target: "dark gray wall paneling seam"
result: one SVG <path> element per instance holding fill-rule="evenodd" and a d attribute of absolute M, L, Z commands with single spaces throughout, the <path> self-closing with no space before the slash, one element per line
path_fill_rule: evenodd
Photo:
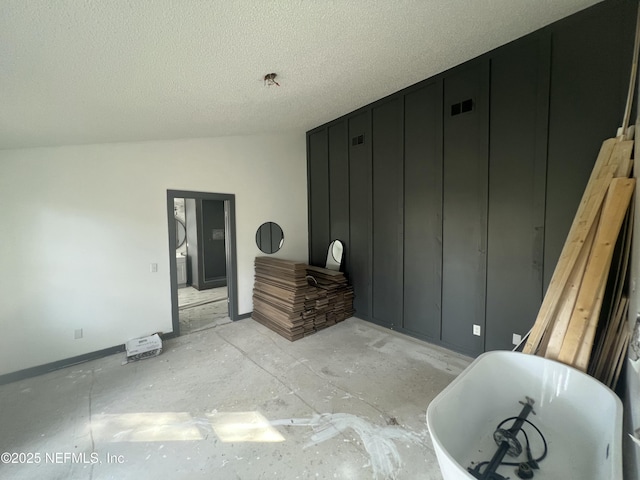
<path fill-rule="evenodd" d="M 469 63 L 466 69 L 457 71 L 444 79 L 444 107 L 443 232 L 442 313 L 442 340 L 463 350 L 478 354 L 483 351 L 485 328 L 486 266 L 487 195 L 488 163 L 488 86 L 489 68 L 488 61 Z M 480 326 L 481 336 L 473 335 L 473 324 Z"/>
<path fill-rule="evenodd" d="M 371 312 L 371 205 L 372 198 L 371 181 L 371 134 L 370 112 L 365 111 L 350 118 L 348 122 L 349 154 L 349 198 L 350 220 L 349 230 L 350 240 L 350 270 L 346 271 L 354 288 L 354 306 L 359 317 L 369 320 Z M 362 144 L 353 144 L 352 139 L 364 135 Z"/>
<path fill-rule="evenodd" d="M 402 238 L 403 196 L 402 192 L 403 172 L 403 102 L 401 97 L 397 97 L 372 109 L 372 160 L 373 256 L 372 271 L 373 293 L 373 317 L 376 322 L 394 327 L 402 325 Z"/>
<path fill-rule="evenodd" d="M 403 257 L 404 269 L 403 328 L 415 334 L 422 335 L 433 341 L 440 341 L 441 336 L 442 274 L 442 81 L 438 80 L 405 95 L 404 169 L 404 250 Z"/>
<path fill-rule="evenodd" d="M 546 159 L 540 146 L 546 144 L 546 100 L 539 95 L 539 90 L 548 91 L 548 79 L 542 82 L 538 73 L 546 67 L 539 60 L 542 39 L 528 42 L 517 48 L 505 49 L 492 59 L 491 94 L 489 193 L 488 224 L 487 282 L 485 350 L 512 349 L 513 334 L 524 336 L 534 321 L 542 299 L 542 228 L 544 220 L 544 178 Z"/>
<path fill-rule="evenodd" d="M 549 114 L 551 71 L 551 32 L 543 31 L 540 35 L 539 43 L 538 72 L 538 97 L 536 103 L 538 109 L 536 119 L 536 133 L 535 154 L 536 162 L 534 188 L 536 192 L 542 190 L 542 195 L 536 197 L 535 211 L 537 212 L 536 227 L 537 244 L 541 250 L 534 253 L 535 258 L 539 258 L 541 263 L 537 266 L 539 281 L 539 295 L 542 300 L 544 293 L 545 258 L 546 202 L 547 167 L 548 147 Z"/>
<path fill-rule="evenodd" d="M 343 270 L 348 271 L 350 250 L 349 227 L 349 167 L 348 130 L 346 120 L 335 124 L 328 128 L 329 152 L 329 197 L 330 227 L 330 240 L 338 239 L 343 242 L 345 249 L 343 257 Z"/>

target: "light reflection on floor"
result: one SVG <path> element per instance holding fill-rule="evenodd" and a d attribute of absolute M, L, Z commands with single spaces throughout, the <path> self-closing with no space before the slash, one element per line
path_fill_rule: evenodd
<path fill-rule="evenodd" d="M 92 433 L 96 441 L 113 442 L 153 442 L 176 441 L 194 441 L 203 440 L 208 433 L 213 432 L 223 442 L 282 442 L 286 439 L 278 432 L 260 412 L 254 411 L 246 412 L 217 412 L 206 414 L 206 418 L 193 417 L 189 412 L 148 412 L 117 414 L 98 414 L 92 416 L 91 425 Z"/>

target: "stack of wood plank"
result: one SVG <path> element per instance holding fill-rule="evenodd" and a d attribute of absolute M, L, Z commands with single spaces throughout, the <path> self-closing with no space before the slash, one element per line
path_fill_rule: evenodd
<path fill-rule="evenodd" d="M 253 309 L 252 318 L 278 333 L 291 341 L 304 337 L 305 332 L 305 321 L 303 314 L 305 307 L 306 296 L 309 288 L 306 276 L 307 265 L 304 263 L 263 256 L 255 258 L 255 281 L 253 295 Z"/>
<path fill-rule="evenodd" d="M 353 290 L 343 273 L 312 266 L 303 263 L 263 256 L 255 258 L 255 281 L 253 293 L 254 310 L 251 317 L 291 341 L 296 340 L 339 322 L 353 315 Z"/>
<path fill-rule="evenodd" d="M 623 294 L 628 263 L 632 217 L 628 212 L 636 180 L 631 179 L 633 141 L 616 138 L 604 141 L 536 320 L 523 351 L 557 360 L 585 371 L 592 365 L 588 371 L 608 385 L 615 384 L 630 335 L 626 319 L 627 301 Z M 618 253 L 613 269 L 611 268 L 616 244 Z M 597 328 L 602 317 L 602 324 Z"/>
<path fill-rule="evenodd" d="M 314 286 L 313 291 L 319 297 L 314 307 L 314 311 L 316 318 L 314 322 L 316 330 L 322 329 L 340 322 L 353 315 L 353 289 L 349 284 L 344 274 L 338 271 L 312 266 L 307 266 L 307 273 L 310 285 Z"/>
<path fill-rule="evenodd" d="M 305 303 L 305 310 L 303 314 L 303 318 L 305 321 L 305 335 L 309 335 L 316 332 L 319 325 L 321 329 L 324 325 L 322 317 L 318 315 L 318 310 L 322 308 L 326 298 L 326 292 L 324 291 L 310 286 L 306 294 Z"/>

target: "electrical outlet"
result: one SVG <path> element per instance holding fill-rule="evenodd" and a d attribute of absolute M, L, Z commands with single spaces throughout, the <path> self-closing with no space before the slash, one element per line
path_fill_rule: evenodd
<path fill-rule="evenodd" d="M 76 329 L 74 335 L 74 339 L 79 339 L 83 338 L 83 329 L 79 328 L 81 329 Z"/>
<path fill-rule="evenodd" d="M 512 344 L 516 346 L 520 344 L 522 339 L 520 334 L 514 333 L 512 335 Z"/>
<path fill-rule="evenodd" d="M 479 325 L 474 324 L 473 327 L 473 335 L 477 336 L 481 336 L 481 326 Z"/>
<path fill-rule="evenodd" d="M 158 264 L 156 263 L 151 263 L 150 266 L 150 272 L 152 273 L 156 273 L 158 270 Z"/>

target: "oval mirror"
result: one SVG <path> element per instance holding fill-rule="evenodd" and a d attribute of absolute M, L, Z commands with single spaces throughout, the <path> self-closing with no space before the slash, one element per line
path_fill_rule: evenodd
<path fill-rule="evenodd" d="M 184 222 L 180 219 L 176 217 L 175 216 L 176 226 L 176 248 L 180 248 L 184 243 L 186 239 L 186 227 Z"/>
<path fill-rule="evenodd" d="M 277 223 L 271 222 L 264 222 L 258 229 L 256 233 L 256 244 L 261 251 L 268 254 L 273 254 L 281 249 L 284 241 L 284 235 L 282 229 Z"/>
<path fill-rule="evenodd" d="M 344 249 L 343 243 L 339 240 L 335 239 L 329 246 L 328 250 L 326 263 L 325 268 L 328 269 L 339 271 L 341 266 Z"/>

